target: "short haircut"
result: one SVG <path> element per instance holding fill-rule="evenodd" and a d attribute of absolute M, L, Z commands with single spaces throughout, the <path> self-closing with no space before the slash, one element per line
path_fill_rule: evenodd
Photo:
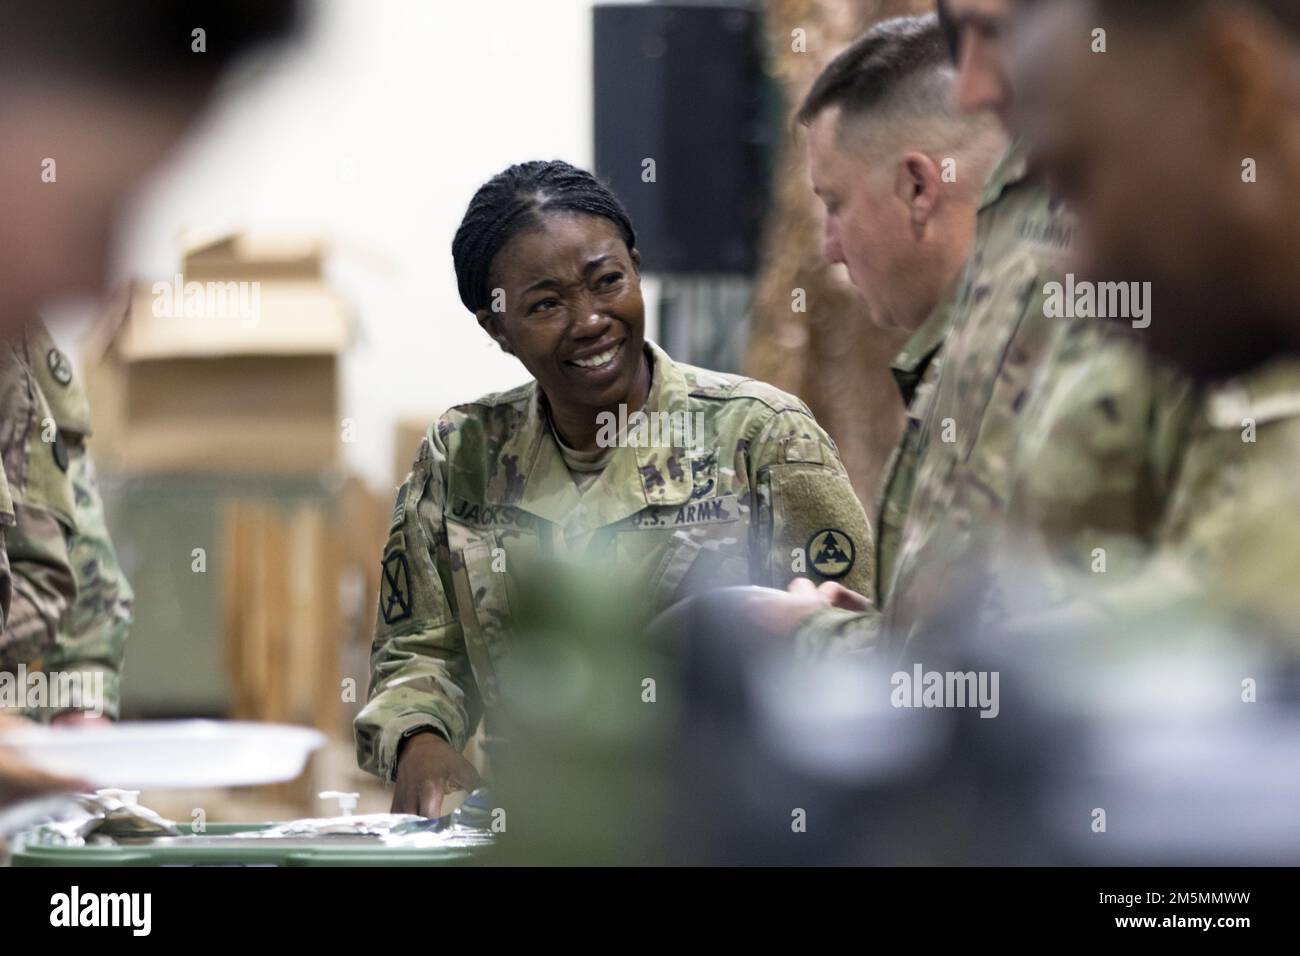
<path fill-rule="evenodd" d="M 1095 0 L 1102 15 L 1120 20 L 1139 21 L 1149 21 L 1155 24 L 1172 24 L 1199 14 L 1221 0 L 1134 0 Z M 1300 0 L 1236 0 L 1247 6 L 1256 8 L 1270 15 L 1296 39 L 1300 39 Z"/>
<path fill-rule="evenodd" d="M 538 226 L 543 216 L 552 213 L 582 214 L 604 218 L 617 228 L 629 252 L 635 249 L 636 239 L 631 219 L 615 194 L 593 174 L 560 160 L 527 162 L 514 165 L 495 175 L 477 190 L 453 239 L 452 252 L 460 297 L 467 310 L 476 313 L 490 303 L 489 275 L 496 256 L 513 237 Z"/>
<path fill-rule="evenodd" d="M 188 87 L 205 88 L 215 82 L 230 63 L 256 47 L 288 38 L 300 23 L 299 0 L 89 0 L 0 0 L 0 65 L 23 72 L 43 70 L 50 74 L 113 87 L 165 90 Z M 195 28 L 204 29 L 204 52 L 193 51 Z"/>
<path fill-rule="evenodd" d="M 952 114 L 952 64 L 947 43 L 937 17 L 933 15 L 895 18 L 878 23 L 837 56 L 816 80 L 796 114 L 798 122 L 808 126 L 826 109 L 839 105 L 843 118 L 945 115 Z"/>

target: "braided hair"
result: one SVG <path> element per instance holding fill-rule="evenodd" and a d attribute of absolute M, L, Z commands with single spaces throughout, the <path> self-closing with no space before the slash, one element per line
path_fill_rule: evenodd
<path fill-rule="evenodd" d="M 460 297 L 471 313 L 486 308 L 490 300 L 489 273 L 494 257 L 514 236 L 538 225 L 543 214 L 558 211 L 581 213 L 606 218 L 618 228 L 629 251 L 635 247 L 635 233 L 627 212 L 611 190 L 590 173 L 563 161 L 529 161 L 514 165 L 494 176 L 476 191 L 453 239 L 452 252 Z"/>

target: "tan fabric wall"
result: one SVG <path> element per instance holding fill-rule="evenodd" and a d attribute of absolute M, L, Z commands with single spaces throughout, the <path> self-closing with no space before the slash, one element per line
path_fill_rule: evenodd
<path fill-rule="evenodd" d="M 801 130 L 794 130 L 786 118 L 775 171 L 773 209 L 768 225 L 746 365 L 747 373 L 795 393 L 808 402 L 839 447 L 860 496 L 872 509 L 886 459 L 900 434 L 903 410 L 887 367 L 906 337 L 883 333 L 872 326 L 842 267 L 829 268 L 820 257 L 820 211 L 808 179 Z M 770 58 L 789 113 L 794 111 L 821 70 L 842 49 L 875 21 L 890 16 L 932 12 L 933 0 L 765 0 Z M 795 312 L 792 307 L 794 289 L 806 290 L 806 312 Z M 795 29 L 802 29 L 806 52 L 795 52 Z"/>

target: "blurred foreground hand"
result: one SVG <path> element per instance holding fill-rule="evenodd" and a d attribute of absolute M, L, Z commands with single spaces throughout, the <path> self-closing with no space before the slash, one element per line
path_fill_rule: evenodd
<path fill-rule="evenodd" d="M 29 766 L 13 753 L 5 749 L 0 739 L 0 808 L 26 800 L 68 791 L 83 791 L 91 788 L 83 781 L 56 776 Z M 0 734 L 30 725 L 34 722 L 19 717 L 0 714 Z"/>
<path fill-rule="evenodd" d="M 857 612 L 869 611 L 873 606 L 873 600 L 834 581 L 827 581 L 815 586 L 808 578 L 797 578 L 789 583 L 787 590 L 789 594 L 812 602 L 816 601 L 822 606 Z"/>
<path fill-rule="evenodd" d="M 50 721 L 50 725 L 62 728 L 99 728 L 111 726 L 112 722 L 104 716 L 81 711 L 69 711 L 56 716 Z"/>

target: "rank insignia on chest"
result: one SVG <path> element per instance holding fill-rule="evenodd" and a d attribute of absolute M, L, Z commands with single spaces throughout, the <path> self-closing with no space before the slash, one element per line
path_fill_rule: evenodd
<path fill-rule="evenodd" d="M 716 451 L 711 451 L 701 457 L 694 457 L 690 459 L 692 474 L 692 492 L 691 499 L 696 500 L 705 498 L 714 493 L 717 483 L 717 458 Z"/>

